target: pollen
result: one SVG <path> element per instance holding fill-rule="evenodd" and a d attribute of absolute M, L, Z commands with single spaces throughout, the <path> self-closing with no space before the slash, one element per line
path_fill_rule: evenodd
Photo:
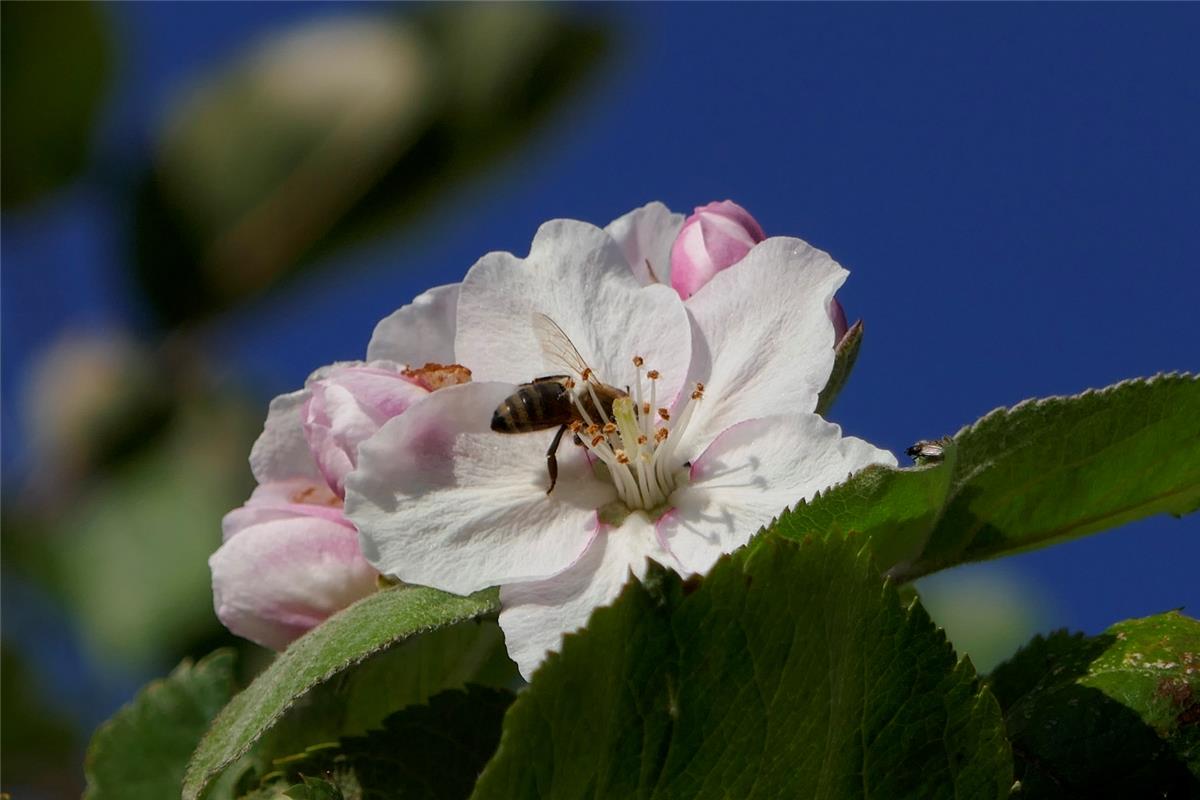
<path fill-rule="evenodd" d="M 570 425 L 572 432 L 586 434 L 576 440 L 589 451 L 592 457 L 604 463 L 621 502 L 630 510 L 648 510 L 664 508 L 679 485 L 689 480 L 683 453 L 677 451 L 686 441 L 684 433 L 704 393 L 704 384 L 695 383 L 687 401 L 674 417 L 668 407 L 658 407 L 657 382 L 661 376 L 658 370 L 645 370 L 645 359 L 636 355 L 630 358 L 637 372 L 623 392 L 613 389 L 616 397 L 604 403 L 590 370 L 583 370 L 582 377 L 589 391 L 571 395 L 579 418 Z"/>

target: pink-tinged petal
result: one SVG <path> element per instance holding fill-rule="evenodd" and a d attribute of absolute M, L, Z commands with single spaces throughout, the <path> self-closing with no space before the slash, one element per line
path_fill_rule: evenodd
<path fill-rule="evenodd" d="M 659 520 L 658 531 L 676 557 L 688 570 L 705 574 L 719 556 L 745 544 L 751 536 L 786 508 L 813 497 L 816 492 L 846 480 L 851 474 L 872 464 L 897 465 L 894 455 L 857 438 L 842 436 L 840 427 L 813 413 L 772 416 L 743 422 L 721 433 L 693 464 L 690 483 L 676 490 L 671 496 L 672 511 Z"/>
<path fill-rule="evenodd" d="M 300 478 L 262 484 L 257 487 L 244 505 L 226 514 L 222 522 L 223 540 L 227 540 L 236 534 L 258 523 L 279 519 L 287 519 L 299 516 L 310 516 L 333 522 L 353 531 L 353 526 L 345 517 L 342 511 L 342 500 L 332 492 L 324 481 Z"/>
<path fill-rule="evenodd" d="M 698 207 L 684 223 L 671 248 L 671 284 L 684 299 L 688 299 L 706 285 L 717 273 L 734 265 L 744 258 L 754 245 L 766 238 L 761 226 L 746 210 L 732 201 L 725 200 Z"/>
<path fill-rule="evenodd" d="M 684 218 L 682 214 L 672 213 L 665 205 L 656 201 L 634 210 L 611 222 L 604 230 L 617 242 L 638 282 L 643 286 L 658 283 L 671 286 L 670 259 L 671 247 L 683 224 Z"/>
<path fill-rule="evenodd" d="M 559 473 L 557 486 L 549 496 L 545 452 L 554 430 L 525 434 L 500 434 L 489 428 L 494 410 L 516 389 L 514 385 L 475 382 L 439 390 L 388 423 L 359 448 L 359 465 L 346 482 L 346 513 L 361 532 L 365 556 L 382 572 L 408 582 L 465 594 L 494 585 L 545 578 L 562 570 L 580 556 L 595 526 L 596 510 L 616 497 L 611 483 L 597 479 L 579 449 L 566 436 L 558 455 Z"/>
<path fill-rule="evenodd" d="M 459 284 L 450 284 L 429 290 L 378 323 L 367 349 L 368 361 L 386 360 L 419 368 L 427 362 L 447 364 L 456 363 L 454 345 Z"/>
<path fill-rule="evenodd" d="M 311 395 L 307 388 L 276 397 L 271 402 L 263 431 L 253 445 L 250 456 L 251 472 L 260 484 L 296 478 L 323 479 L 311 455 L 302 425 L 303 410 Z"/>
<path fill-rule="evenodd" d="M 321 378 L 309 381 L 307 388 L 312 395 L 303 410 L 303 429 L 313 457 L 330 487 L 340 496 L 344 494 L 344 479 L 356 466 L 358 446 L 377 431 L 382 424 L 392 417 L 401 414 L 413 404 L 427 395 L 428 391 L 405 377 L 398 366 L 390 362 L 373 362 L 367 365 L 337 366 L 326 371 Z"/>
<path fill-rule="evenodd" d="M 689 382 L 702 381 L 707 388 L 681 447 L 685 457 L 694 455 L 721 431 L 743 421 L 780 413 L 806 413 L 815 410 L 818 396 L 829 376 L 834 362 L 834 327 L 827 310 L 834 293 L 849 274 L 827 254 L 795 238 L 771 238 L 756 246 L 737 267 L 716 274 L 706 288 L 687 303 L 695 325 L 693 333 L 694 357 Z"/>
<path fill-rule="evenodd" d="M 278 651 L 335 612 L 375 590 L 377 574 L 360 554 L 356 533 L 345 526 L 314 517 L 295 517 L 262 522 L 246 529 L 224 543 L 209 561 L 213 577 L 214 607 L 219 620 L 233 633 Z"/>
<path fill-rule="evenodd" d="M 635 372 L 631 362 L 636 354 L 644 357 L 647 369 L 660 370 L 659 395 L 665 404 L 674 398 L 684 380 L 691 353 L 691 333 L 683 305 L 674 291 L 664 285 L 639 286 L 618 244 L 605 232 L 589 224 L 570 220 L 556 220 L 542 225 L 525 260 L 508 253 L 490 253 L 474 265 L 461 286 L 456 351 L 461 362 L 472 369 L 475 380 L 520 383 L 541 375 L 564 374 L 564 366 L 545 359 L 531 321 L 535 311 L 546 315 L 559 325 L 603 382 L 620 387 L 633 383 Z"/>
<path fill-rule="evenodd" d="M 566 570 L 546 580 L 505 585 L 501 589 L 501 611 L 499 622 L 504 632 L 509 655 L 516 662 L 523 677 L 529 680 L 548 652 L 559 650 L 564 635 L 585 626 L 595 608 L 612 604 L 632 575 L 640 579 L 645 576 L 649 558 L 674 569 L 676 562 L 657 542 L 653 525 L 642 512 L 630 515 L 618 528 L 603 527 L 580 558 Z"/>

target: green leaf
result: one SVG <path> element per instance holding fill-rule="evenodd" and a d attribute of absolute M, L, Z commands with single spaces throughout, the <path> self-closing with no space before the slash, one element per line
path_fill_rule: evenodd
<path fill-rule="evenodd" d="M 2 63 L 0 71 L 3 129 L 0 159 L 4 166 L 1 203 L 5 209 L 34 200 L 72 178 L 85 166 L 91 146 L 92 132 L 108 80 L 111 55 L 102 5 L 81 3 L 13 3 L 4 5 L 4 20 L 0 30 Z"/>
<path fill-rule="evenodd" d="M 1013 408 L 994 411 L 956 435 L 957 457 L 951 494 L 918 561 L 904 572 L 910 578 L 962 562 L 982 560 L 1104 530 L 1158 513 L 1181 515 L 1200 507 L 1200 377 L 1188 374 L 1166 374 L 1147 379 L 1125 381 L 1102 390 L 1024 402 Z"/>
<path fill-rule="evenodd" d="M 494 620 L 468 620 L 415 637 L 371 657 L 332 680 L 316 687 L 291 708 L 254 749 L 259 762 L 292 755 L 309 747 L 379 727 L 385 717 L 397 710 L 426 703 L 436 693 L 473 684 L 502 689 L 518 685 L 521 681 L 515 665 L 507 656 L 502 632 Z"/>
<path fill-rule="evenodd" d="M 290 782 L 304 775 L 323 775 L 347 797 L 455 800 L 469 797 L 479 773 L 497 748 L 503 716 L 515 697 L 510 691 L 471 686 L 464 690 L 445 691 L 433 697 L 428 704 L 410 707 L 388 716 L 380 728 L 361 736 L 344 737 L 335 745 L 319 747 L 276 764 L 279 772 L 266 780 Z"/>
<path fill-rule="evenodd" d="M 421 633 L 498 610 L 497 592 L 487 591 L 463 598 L 422 587 L 399 587 L 374 593 L 337 614 L 292 644 L 245 690 L 237 695 L 222 711 L 192 757 L 183 785 L 183 800 L 196 800 L 220 773 L 240 758 L 308 692 L 359 664 L 369 657 Z"/>
<path fill-rule="evenodd" d="M 1004 709 L 1023 798 L 1098 797 L 1196 797 L 1200 791 L 1200 622 L 1175 612 L 1119 623 L 1097 637 L 1061 632 L 1035 639 L 990 676 L 991 686 Z"/>
<path fill-rule="evenodd" d="M 706 579 L 686 581 L 655 568 L 644 583 L 631 583 L 613 606 L 596 610 L 586 630 L 567 636 L 561 653 L 550 656 L 507 714 L 499 750 L 480 778 L 474 798 L 690 798 L 1005 797 L 1011 784 L 1011 759 L 997 702 L 978 684 L 969 661 L 960 661 L 918 604 L 903 608 L 893 587 L 884 583 L 860 542 L 838 538 L 797 543 L 767 534 L 716 565 Z"/>
<path fill-rule="evenodd" d="M 848 379 L 859 354 L 864 330 L 863 322 L 860 320 L 850 327 L 835 347 L 835 362 L 831 374 L 819 396 L 816 413 L 823 416 L 827 415 Z"/>
<path fill-rule="evenodd" d="M 963 562 L 985 560 L 1112 528 L 1156 513 L 1186 514 L 1200 506 L 1200 377 L 1188 374 L 1169 374 L 1129 381 L 1074 396 L 1027 401 L 1009 409 L 998 409 L 945 442 L 944 460 L 909 469 L 872 467 L 779 517 L 777 530 L 792 538 L 859 532 L 871 543 L 879 566 L 904 582 Z"/>
<path fill-rule="evenodd" d="M 188 759 L 210 722 L 234 693 L 233 652 L 222 649 L 193 664 L 186 660 L 166 678 L 150 684 L 96 731 L 88 751 L 85 767 L 88 786 L 84 796 L 86 800 L 157 800 L 178 797 Z"/>
<path fill-rule="evenodd" d="M 802 501 L 793 508 L 782 513 L 772 528 L 779 535 L 798 540 L 811 536 L 828 537 L 853 533 L 862 534 L 873 550 L 875 563 L 885 570 L 908 564 L 919 556 L 950 492 L 955 456 L 955 446 L 947 445 L 943 463 L 903 470 L 882 466 L 872 466 L 856 474 L 849 480 L 818 495 L 810 503 Z"/>

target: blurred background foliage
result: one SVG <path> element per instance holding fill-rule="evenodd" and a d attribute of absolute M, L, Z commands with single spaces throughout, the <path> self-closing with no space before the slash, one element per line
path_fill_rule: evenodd
<path fill-rule="evenodd" d="M 5 3 L 3 11 L 3 206 L 5 214 L 28 214 L 80 179 L 102 192 L 122 223 L 133 325 L 72 330 L 42 347 L 20 388 L 23 457 L 5 469 L 3 519 L 3 788 L 23 797 L 72 797 L 81 791 L 82 751 L 92 728 L 148 678 L 223 644 L 240 648 L 243 679 L 264 663 L 267 654 L 226 634 L 213 615 L 207 558 L 219 543 L 220 517 L 246 497 L 253 485 L 244 462 L 260 427 L 264 402 L 206 354 L 203 335 L 224 313 L 271 293 L 298 273 L 315 268 L 349 270 L 336 253 L 424 219 L 553 118 L 560 105 L 585 91 L 613 39 L 608 22 L 531 4 L 352 9 L 273 30 L 241 52 L 177 87 L 143 159 L 128 161 L 95 148 L 104 104 L 123 74 L 121 44 L 110 28 L 113 7 L 79 3 Z"/>
<path fill-rule="evenodd" d="M 898 452 L 918 438 L 944 435 L 997 405 L 1194 364 L 1194 255 L 1198 53 L 1185 32 L 1195 28 L 1197 8 L 959 7 L 663 4 L 652 6 L 4 3 L 2 8 L 3 452 L 1 789 L 23 800 L 80 796 L 83 750 L 92 730 L 147 680 L 225 644 L 237 649 L 241 681 L 266 664 L 268 653 L 227 635 L 213 616 L 207 559 L 220 543 L 220 518 L 253 488 L 245 460 L 272 393 L 292 389 L 306 368 L 360 355 L 374 322 L 430 285 L 455 280 L 487 249 L 525 250 L 537 224 L 556 215 L 602 223 L 653 198 L 681 210 L 729 195 L 751 209 L 769 232 L 804 235 L 857 271 L 843 293 L 849 314 L 869 321 L 862 359 L 833 416 L 856 434 Z M 916 590 L 953 639 L 985 671 L 1036 631 L 1066 623 L 1095 632 L 1117 619 L 1165 610 L 1194 568 L 1196 546 L 1166 520 L 992 565 L 975 565 L 924 580 Z M 1077 602 L 1064 612 L 1055 602 L 1070 590 Z"/>

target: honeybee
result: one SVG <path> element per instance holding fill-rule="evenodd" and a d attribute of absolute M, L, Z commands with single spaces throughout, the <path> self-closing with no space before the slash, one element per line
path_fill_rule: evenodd
<path fill-rule="evenodd" d="M 568 373 L 540 377 L 521 385 L 494 410 L 491 423 L 492 431 L 507 434 L 528 433 L 559 427 L 546 453 L 550 484 L 547 494 L 553 491 L 557 480 L 558 466 L 556 454 L 564 434 L 575 422 L 577 430 L 581 426 L 612 418 L 614 400 L 628 396 L 627 392 L 601 382 L 560 327 L 545 314 L 535 313 L 532 318 L 533 331 L 548 362 L 563 367 Z"/>

